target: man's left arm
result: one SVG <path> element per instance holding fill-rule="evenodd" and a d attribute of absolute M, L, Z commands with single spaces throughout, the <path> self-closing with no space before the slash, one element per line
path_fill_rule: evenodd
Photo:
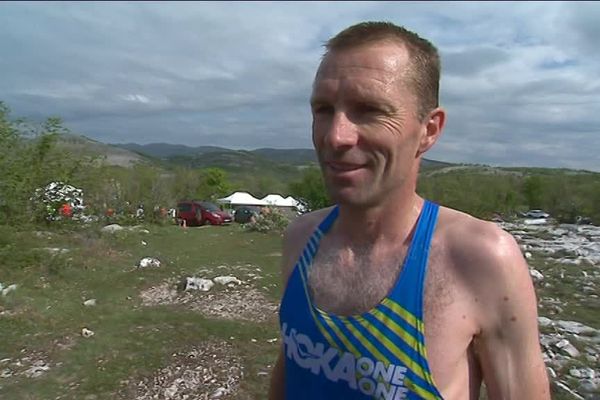
<path fill-rule="evenodd" d="M 550 400 L 548 378 L 540 347 L 536 296 L 527 265 L 514 238 L 498 228 L 493 227 L 483 239 L 485 243 L 480 248 L 481 253 L 477 259 L 481 260 L 482 274 L 478 274 L 479 287 L 475 290 L 480 299 L 481 332 L 474 339 L 475 349 L 479 359 L 489 400 L 510 399 Z"/>

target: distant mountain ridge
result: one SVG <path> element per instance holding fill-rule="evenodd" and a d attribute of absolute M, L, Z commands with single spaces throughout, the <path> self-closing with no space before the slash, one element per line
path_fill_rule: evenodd
<path fill-rule="evenodd" d="M 187 164 L 188 166 L 203 167 L 213 164 L 217 167 L 224 159 L 226 164 L 232 165 L 232 161 L 236 158 L 235 154 L 239 155 L 240 161 L 248 162 L 248 156 L 252 155 L 272 162 L 296 166 L 317 165 L 317 158 L 314 149 L 286 149 L 264 148 L 252 150 L 235 150 L 214 146 L 202 146 L 192 147 L 184 145 L 163 143 L 154 143 L 142 145 L 134 143 L 113 144 L 112 145 L 143 155 L 157 158 L 168 161 L 174 161 L 179 164 Z M 422 169 L 434 169 L 448 167 L 456 164 L 424 159 L 421 164 Z"/>
<path fill-rule="evenodd" d="M 58 135 L 57 144 L 60 148 L 69 152 L 91 157 L 99 157 L 103 158 L 106 164 L 124 167 L 130 167 L 137 163 L 149 161 L 145 156 L 127 149 L 107 144 L 94 140 L 82 135 L 78 135 L 69 133 Z"/>

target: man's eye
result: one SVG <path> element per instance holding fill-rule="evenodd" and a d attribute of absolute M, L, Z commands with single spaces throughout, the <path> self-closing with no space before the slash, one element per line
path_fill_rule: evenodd
<path fill-rule="evenodd" d="M 382 110 L 378 107 L 374 105 L 368 104 L 361 104 L 357 106 L 358 111 L 361 113 L 380 113 L 381 111 Z"/>
<path fill-rule="evenodd" d="M 332 106 L 326 105 L 319 105 L 313 107 L 313 113 L 318 114 L 330 114 L 334 112 L 334 110 Z"/>

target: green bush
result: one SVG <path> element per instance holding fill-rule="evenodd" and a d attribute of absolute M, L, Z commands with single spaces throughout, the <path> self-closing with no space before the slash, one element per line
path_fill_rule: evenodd
<path fill-rule="evenodd" d="M 282 233 L 286 228 L 289 222 L 286 216 L 279 210 L 275 208 L 266 207 L 254 220 L 244 226 L 250 231 L 257 231 L 262 233 L 273 232 L 277 232 Z"/>

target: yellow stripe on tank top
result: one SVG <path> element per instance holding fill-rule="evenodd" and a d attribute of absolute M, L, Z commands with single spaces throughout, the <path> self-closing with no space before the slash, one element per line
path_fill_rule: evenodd
<path fill-rule="evenodd" d="M 379 329 L 363 318 L 358 318 L 357 322 L 368 331 L 386 348 L 396 357 L 409 369 L 418 376 L 424 380 L 427 381 L 426 373 L 418 362 L 414 360 L 410 357 L 401 349 L 387 337 Z"/>
<path fill-rule="evenodd" d="M 388 307 L 397 315 L 405 321 L 414 328 L 418 329 L 418 323 L 420 322 L 418 318 L 399 304 L 390 298 L 387 298 L 382 301 L 382 304 Z"/>
<path fill-rule="evenodd" d="M 350 323 L 345 317 L 339 317 L 349 331 L 353 334 L 355 339 L 359 341 L 375 356 L 377 360 L 382 361 L 386 366 L 390 365 L 391 361 L 378 350 L 373 345 L 364 335 L 353 326 Z M 405 386 L 426 400 L 435 400 L 436 396 L 427 390 L 418 385 L 409 378 L 405 376 Z M 403 353 L 405 359 L 410 362 L 405 363 L 406 366 L 415 362 Z M 419 373 L 423 373 L 420 368 L 416 371 L 411 368 L 412 371 L 420 377 L 424 379 Z M 335 324 L 334 321 L 329 321 L 330 324 Z M 356 357 L 360 357 L 364 355 L 359 355 Z M 400 359 L 396 353 L 395 355 Z M 404 363 L 404 360 L 400 360 Z"/>
<path fill-rule="evenodd" d="M 338 338 L 346 347 L 348 351 L 358 358 L 362 357 L 362 355 L 339 328 L 331 318 L 331 317 L 324 312 L 320 310 L 318 310 L 323 319 L 328 326 L 334 331 Z"/>
<path fill-rule="evenodd" d="M 338 348 L 334 340 L 329 333 L 322 324 L 317 315 L 315 314 L 314 307 L 312 307 L 312 304 L 308 290 L 308 286 L 307 279 L 304 275 L 302 265 L 298 265 L 299 271 L 301 277 L 306 298 L 308 306 L 315 322 L 319 330 L 323 335 L 328 342 L 331 347 Z"/>
<path fill-rule="evenodd" d="M 383 324 L 398 336 L 410 347 L 416 351 L 419 351 L 419 343 L 418 339 L 413 336 L 395 321 L 387 315 L 379 310 L 372 310 L 371 315 Z"/>

